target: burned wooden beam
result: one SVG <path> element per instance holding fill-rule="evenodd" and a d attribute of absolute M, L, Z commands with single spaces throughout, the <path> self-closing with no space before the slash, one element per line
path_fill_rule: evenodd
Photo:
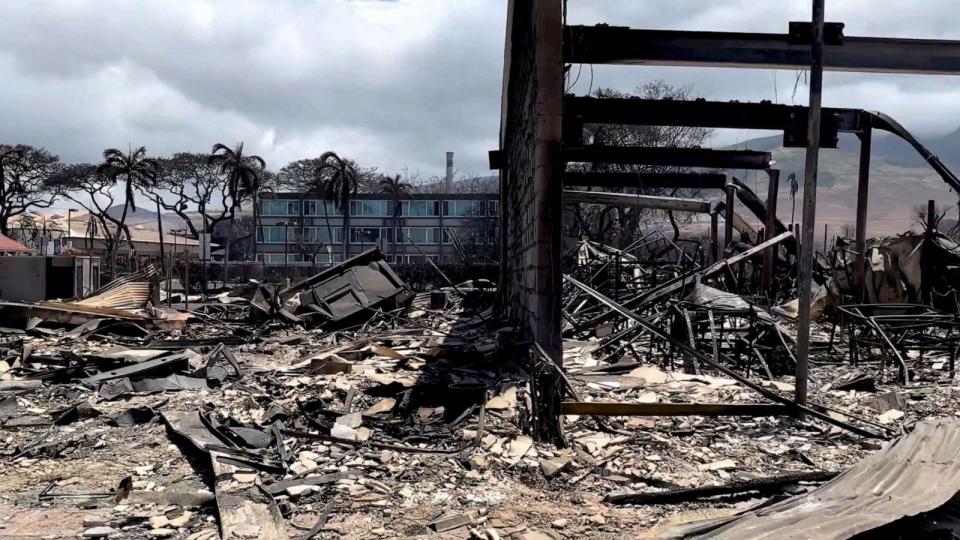
<path fill-rule="evenodd" d="M 756 492 L 761 496 L 767 496 L 782 492 L 786 488 L 802 482 L 822 482 L 830 480 L 837 476 L 839 472 L 827 471 L 815 471 L 811 472 L 791 473 L 778 476 L 741 481 L 719 486 L 707 486 L 669 490 L 660 492 L 613 495 L 605 497 L 604 501 L 611 504 L 634 504 L 639 505 L 662 504 L 674 504 L 693 501 L 708 497 L 739 494 Z"/>

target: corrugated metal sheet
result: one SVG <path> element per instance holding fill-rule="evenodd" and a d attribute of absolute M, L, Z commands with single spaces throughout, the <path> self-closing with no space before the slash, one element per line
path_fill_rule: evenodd
<path fill-rule="evenodd" d="M 154 284 L 149 280 L 158 274 L 157 268 L 153 265 L 149 265 L 140 271 L 118 278 L 85 298 L 71 303 L 77 305 L 126 310 L 144 308 L 149 299 Z"/>
<path fill-rule="evenodd" d="M 887 525 L 905 517 L 933 511 L 943 506 L 960 491 L 960 420 L 953 418 L 939 418 L 918 423 L 912 433 L 893 442 L 884 449 L 865 459 L 833 480 L 810 492 L 755 511 L 748 512 L 717 528 L 708 526 L 693 532 L 700 535 L 686 537 L 733 539 L 776 539 L 791 538 L 844 539 Z"/>

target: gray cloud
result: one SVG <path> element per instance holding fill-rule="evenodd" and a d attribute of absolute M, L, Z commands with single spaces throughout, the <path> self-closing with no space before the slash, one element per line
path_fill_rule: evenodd
<path fill-rule="evenodd" d="M 0 140 L 44 145 L 69 160 L 96 161 L 103 147 L 142 143 L 157 155 L 183 150 L 204 151 L 215 142 L 246 141 L 248 147 L 266 158 L 272 168 L 331 149 L 393 173 L 405 168 L 428 176 L 442 173 L 444 150 L 455 150 L 460 171 L 486 173 L 486 151 L 497 146 L 506 0 L 402 0 L 397 2 L 237 0 L 181 2 L 69 1 L 0 2 L 4 30 L 0 37 L 0 94 L 6 112 L 0 127 Z M 783 32 L 788 21 L 808 18 L 809 1 L 749 2 L 745 0 L 648 2 L 596 0 L 570 0 L 570 24 L 608 23 L 638 27 Z M 831 74 L 826 75 L 825 104 L 885 110 L 919 132 L 942 133 L 960 125 L 960 98 L 954 78 Z M 698 94 L 715 99 L 772 99 L 790 102 L 796 74 L 790 72 L 594 67 L 592 87 L 607 86 L 627 90 L 655 78 L 693 86 Z M 847 0 L 828 4 L 827 19 L 847 22 L 847 34 L 960 39 L 960 31 L 949 20 L 953 1 L 929 0 L 921 5 L 891 1 Z M 585 93 L 592 81 L 586 68 L 574 90 Z M 734 142 L 744 134 L 717 133 L 717 143 Z M 806 101 L 803 84 L 796 90 L 797 103 Z"/>

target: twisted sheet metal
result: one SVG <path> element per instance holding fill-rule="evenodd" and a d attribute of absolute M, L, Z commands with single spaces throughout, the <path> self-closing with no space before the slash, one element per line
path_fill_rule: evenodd
<path fill-rule="evenodd" d="M 843 539 L 890 524 L 902 518 L 936 510 L 950 501 L 960 490 L 960 420 L 953 418 L 937 418 L 918 423 L 912 433 L 894 441 L 881 451 L 865 459 L 833 480 L 812 491 L 764 508 L 742 514 L 719 528 L 708 526 L 690 531 L 697 538 L 743 539 L 777 539 L 792 538 Z"/>

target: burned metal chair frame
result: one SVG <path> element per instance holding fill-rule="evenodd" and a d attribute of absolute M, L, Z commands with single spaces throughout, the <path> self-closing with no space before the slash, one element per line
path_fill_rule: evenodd
<path fill-rule="evenodd" d="M 836 307 L 840 317 L 840 325 L 845 328 L 848 341 L 850 362 L 855 365 L 862 361 L 863 350 L 869 353 L 874 347 L 880 350 L 880 375 L 882 379 L 887 357 L 892 357 L 899 369 L 899 379 L 902 384 L 909 384 L 909 368 L 905 355 L 906 351 L 917 350 L 922 360 L 924 352 L 944 352 L 948 354 L 950 379 L 954 378 L 957 353 L 960 346 L 960 318 L 955 314 L 944 313 L 921 304 L 853 304 Z"/>
<path fill-rule="evenodd" d="M 709 350 L 704 353 L 709 354 L 717 361 L 724 357 L 733 360 L 737 368 L 745 370 L 748 377 L 754 364 L 759 365 L 763 375 L 772 381 L 774 376 L 765 358 L 771 358 L 779 345 L 794 364 L 795 358 L 786 341 L 774 323 L 762 321 L 756 309 L 737 309 L 726 307 L 704 305 L 683 301 L 675 303 L 672 309 L 673 320 L 671 329 L 674 338 L 687 340 L 692 348 L 703 351 L 705 344 L 709 344 Z M 674 364 L 674 348 L 671 346 L 669 353 L 671 368 Z M 694 359 L 693 367 L 696 373 L 700 373 L 699 366 Z"/>

